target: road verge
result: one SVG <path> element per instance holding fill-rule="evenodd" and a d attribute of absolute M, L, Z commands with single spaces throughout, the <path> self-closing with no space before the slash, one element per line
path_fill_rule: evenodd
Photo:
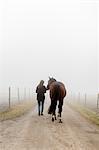
<path fill-rule="evenodd" d="M 13 106 L 9 109 L 5 110 L 7 111 L 0 112 L 0 121 L 4 121 L 9 119 L 13 119 L 17 117 L 19 117 L 23 115 L 28 112 L 28 111 L 32 109 L 33 105 L 34 105 L 32 101 L 27 101 L 23 102 L 19 104 L 17 104 Z"/>
<path fill-rule="evenodd" d="M 79 104 L 68 104 L 69 106 L 70 107 L 78 112 L 87 119 L 99 126 L 99 113 L 97 113 L 93 111 L 88 108 L 86 108 L 86 107 Z"/>

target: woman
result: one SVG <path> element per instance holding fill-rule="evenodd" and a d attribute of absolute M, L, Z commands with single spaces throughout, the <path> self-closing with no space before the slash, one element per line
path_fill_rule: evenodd
<path fill-rule="evenodd" d="M 42 79 L 36 89 L 37 96 L 38 106 L 38 113 L 39 117 L 41 115 L 43 115 L 44 103 L 45 98 L 46 88 L 44 85 L 44 81 Z"/>

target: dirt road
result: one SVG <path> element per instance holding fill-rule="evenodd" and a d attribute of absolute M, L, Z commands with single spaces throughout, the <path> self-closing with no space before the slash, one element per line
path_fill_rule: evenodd
<path fill-rule="evenodd" d="M 51 122 L 51 118 L 47 113 L 47 109 L 49 104 L 45 104 L 45 108 L 44 116 L 39 117 L 37 114 L 37 108 L 36 108 L 28 114 L 14 120 L 4 121 L 5 122 L 0 122 L 0 150 L 99 150 L 99 128 L 90 122 L 85 119 L 78 113 L 73 110 L 66 105 L 68 104 L 64 104 L 63 117 L 63 122 L 62 124 L 58 123 L 58 119 L 57 121 L 53 123 Z"/>

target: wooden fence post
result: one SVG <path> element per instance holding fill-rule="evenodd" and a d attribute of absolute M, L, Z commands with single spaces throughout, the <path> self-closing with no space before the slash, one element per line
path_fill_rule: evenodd
<path fill-rule="evenodd" d="M 26 100 L 26 88 L 24 88 L 24 100 Z"/>
<path fill-rule="evenodd" d="M 19 88 L 17 89 L 18 91 L 18 102 L 20 102 L 20 99 Z"/>
<path fill-rule="evenodd" d="M 11 106 L 11 87 L 9 87 L 9 109 Z"/>
<path fill-rule="evenodd" d="M 30 87 L 29 90 L 29 101 L 31 99 L 30 96 Z"/>
<path fill-rule="evenodd" d="M 73 94 L 73 99 L 75 102 L 75 94 Z"/>
<path fill-rule="evenodd" d="M 80 103 L 80 91 L 78 94 L 78 103 Z"/>
<path fill-rule="evenodd" d="M 86 107 L 87 96 L 85 92 L 85 105 Z"/>
<path fill-rule="evenodd" d="M 97 95 L 97 110 L 99 107 L 99 92 Z"/>

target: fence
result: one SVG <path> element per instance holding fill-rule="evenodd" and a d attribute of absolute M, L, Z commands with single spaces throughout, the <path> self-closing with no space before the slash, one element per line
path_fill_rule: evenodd
<path fill-rule="evenodd" d="M 10 87 L 2 91 L 4 92 L 1 92 L 0 90 L 0 111 L 4 110 L 9 107 L 10 109 L 11 107 L 12 106 L 16 104 L 16 103 L 20 103 L 25 100 L 29 100 L 33 99 L 33 90 L 32 90 L 29 88 L 21 88 L 11 87 L 10 85 Z"/>
<path fill-rule="evenodd" d="M 77 94 L 72 94 L 69 99 L 70 99 L 70 102 L 75 103 L 77 103 L 84 106 L 85 107 L 89 108 L 95 111 L 95 112 L 99 112 L 99 93 L 95 95 L 90 95 L 86 93 L 84 94 L 79 93 Z"/>

